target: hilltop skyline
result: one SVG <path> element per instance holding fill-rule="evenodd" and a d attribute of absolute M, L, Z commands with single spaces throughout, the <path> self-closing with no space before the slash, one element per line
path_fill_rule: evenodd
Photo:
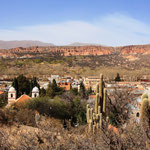
<path fill-rule="evenodd" d="M 112 3 L 112 0 L 103 1 L 101 0 L 84 0 L 80 1 L 58 0 L 55 1 L 49 0 L 40 1 L 42 0 L 23 1 L 15 0 L 13 1 L 7 0 L 2 2 L 1 1 L 0 12 L 0 16 L 1 20 L 0 27 L 0 40 L 4 40 L 8 41 L 13 40 L 36 40 L 55 44 L 56 45 L 67 45 L 71 43 L 77 42 L 86 43 L 92 43 L 109 46 L 117 46 L 143 44 L 150 44 L 150 31 L 149 6 L 150 2 L 147 0 L 131 0 L 122 1 L 124 0 L 114 0 Z"/>

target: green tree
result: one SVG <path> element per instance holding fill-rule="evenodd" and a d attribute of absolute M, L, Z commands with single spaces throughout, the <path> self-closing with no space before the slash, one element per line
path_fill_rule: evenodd
<path fill-rule="evenodd" d="M 40 91 L 40 97 L 42 97 L 46 96 L 46 91 L 43 87 Z"/>
<path fill-rule="evenodd" d="M 55 96 L 54 100 L 50 100 L 50 98 L 45 96 L 46 97 L 39 97 L 31 100 L 27 103 L 26 107 L 30 109 L 36 110 L 41 114 L 45 114 L 49 116 L 63 120 L 67 120 L 71 119 L 71 125 L 74 126 L 76 122 L 77 123 L 84 124 L 86 121 L 86 103 L 78 98 L 80 97 L 74 97 L 74 98 L 68 93 L 64 93 L 67 94 L 62 100 L 62 97 Z"/>
<path fill-rule="evenodd" d="M 19 91 L 18 86 L 18 82 L 17 78 L 14 78 L 12 85 L 14 88 L 15 88 L 17 97 L 18 97 L 18 89 Z"/>
<path fill-rule="evenodd" d="M 79 97 L 76 97 L 72 100 L 74 101 L 71 101 L 70 113 L 71 117 L 71 125 L 74 126 L 76 122 L 77 123 L 81 123 L 79 124 L 84 123 L 85 123 L 86 117 L 85 113 L 86 115 L 86 108 L 85 104 L 82 103 Z"/>
<path fill-rule="evenodd" d="M 40 86 L 38 82 L 36 77 L 33 77 L 31 80 L 31 86 L 30 86 L 32 90 L 35 86 L 39 88 L 40 91 Z"/>
<path fill-rule="evenodd" d="M 6 92 L 4 92 L 4 93 L 0 95 L 0 108 L 5 106 L 6 104 L 7 106 L 8 100 L 8 96 L 7 98 L 8 93 Z"/>
<path fill-rule="evenodd" d="M 79 94 L 80 94 L 82 98 L 86 98 L 86 90 L 84 85 L 82 81 L 80 84 L 80 89 Z"/>
<path fill-rule="evenodd" d="M 46 91 L 46 96 L 53 98 L 55 96 L 55 92 L 52 87 L 52 84 L 50 82 Z"/>
<path fill-rule="evenodd" d="M 120 82 L 121 81 L 119 73 L 117 73 L 117 75 L 115 79 L 116 82 Z"/>
<path fill-rule="evenodd" d="M 92 87 L 90 85 L 90 87 L 87 91 L 87 93 L 88 95 L 92 94 L 93 90 L 92 92 Z"/>
<path fill-rule="evenodd" d="M 30 82 L 25 76 L 21 75 L 20 75 L 15 79 L 14 80 L 12 84 L 12 87 L 13 85 L 17 92 L 17 98 L 23 94 L 25 94 L 23 93 L 29 94 L 31 89 L 30 88 Z"/>
<path fill-rule="evenodd" d="M 35 86 L 38 87 L 38 88 L 40 92 L 40 86 L 38 82 L 36 77 L 34 77 L 31 79 L 30 86 L 30 96 L 32 92 L 32 90 Z"/>
<path fill-rule="evenodd" d="M 58 91 L 58 87 L 55 79 L 53 79 L 52 85 L 51 85 L 53 90 L 56 92 Z"/>
<path fill-rule="evenodd" d="M 57 84 L 55 80 L 54 78 L 52 83 L 49 83 L 48 87 L 46 91 L 46 95 L 52 98 L 53 98 L 57 95 L 61 95 L 64 91 L 64 89 L 59 87 L 58 85 L 57 87 Z"/>
<path fill-rule="evenodd" d="M 77 94 L 78 96 L 78 89 L 76 88 L 71 88 L 70 91 L 70 93 L 76 96 Z"/>

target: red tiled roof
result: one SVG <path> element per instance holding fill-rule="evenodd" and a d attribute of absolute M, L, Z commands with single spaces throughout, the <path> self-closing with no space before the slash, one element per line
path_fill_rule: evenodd
<path fill-rule="evenodd" d="M 0 95 L 4 93 L 3 91 L 0 91 Z"/>
<path fill-rule="evenodd" d="M 25 94 L 23 94 L 23 95 L 19 97 L 16 101 L 16 103 L 19 103 L 26 102 L 32 99 L 32 98 Z"/>

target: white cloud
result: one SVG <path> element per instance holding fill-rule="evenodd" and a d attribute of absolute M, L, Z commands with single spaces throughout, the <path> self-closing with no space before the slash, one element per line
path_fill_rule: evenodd
<path fill-rule="evenodd" d="M 39 40 L 41 41 L 53 43 L 57 45 L 62 45 L 69 44 L 75 42 L 95 43 L 105 45 L 109 45 L 116 46 L 134 44 L 146 44 L 150 43 L 150 25 L 144 23 L 131 17 L 115 13 L 116 14 L 107 15 L 95 21 L 97 22 L 92 23 L 80 21 L 71 21 L 54 24 L 45 25 L 41 25 L 22 27 L 17 28 L 13 30 L 5 30 L 1 29 L 0 32 L 0 39 L 3 40 Z"/>

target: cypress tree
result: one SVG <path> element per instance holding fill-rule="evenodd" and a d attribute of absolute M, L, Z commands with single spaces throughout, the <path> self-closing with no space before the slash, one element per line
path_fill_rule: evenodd
<path fill-rule="evenodd" d="M 117 73 L 117 75 L 115 79 L 115 81 L 120 82 L 121 81 L 119 73 Z"/>
<path fill-rule="evenodd" d="M 12 85 L 15 89 L 16 91 L 16 95 L 18 98 L 18 91 L 19 93 L 18 89 L 19 91 L 18 86 L 18 82 L 17 78 L 14 78 Z"/>

